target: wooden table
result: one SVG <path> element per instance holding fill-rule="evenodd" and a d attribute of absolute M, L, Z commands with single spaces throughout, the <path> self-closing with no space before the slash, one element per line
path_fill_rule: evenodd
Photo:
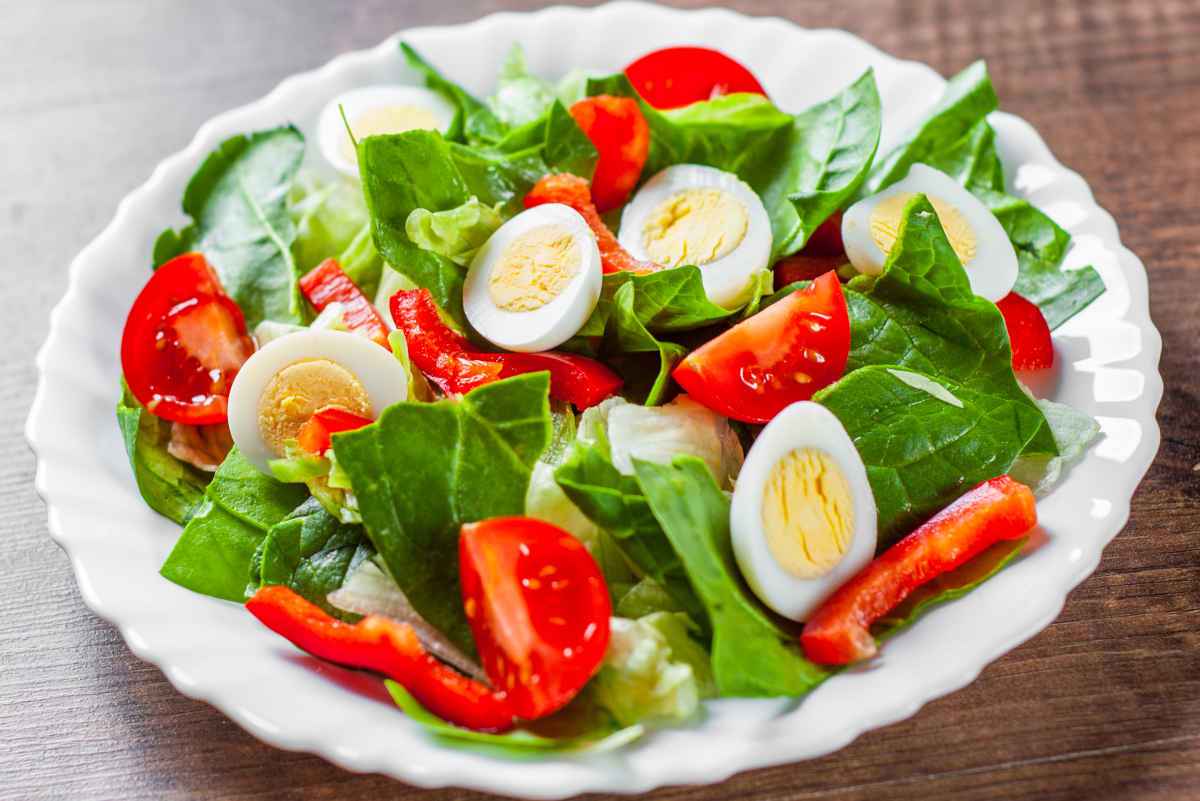
<path fill-rule="evenodd" d="M 744 774 L 716 788 L 663 790 L 657 798 L 870 799 L 1200 799 L 1200 410 L 1196 352 L 1200 259 L 1200 1 L 948 0 L 891 4 L 852 0 L 829 2 L 737 2 L 748 13 L 787 15 L 802 25 L 843 27 L 900 56 L 922 60 L 946 74 L 985 56 L 1006 109 L 1031 120 L 1065 163 L 1080 171 L 1119 222 L 1125 243 L 1143 258 L 1151 274 L 1152 312 L 1163 335 L 1162 451 L 1134 500 L 1131 523 L 1109 547 L 1098 572 L 1073 593 L 1060 618 L 1043 633 L 989 667 L 973 685 L 825 759 Z M 34 463 L 20 433 L 36 381 L 32 355 L 46 334 L 48 311 L 63 293 L 68 260 L 109 221 L 120 198 L 145 180 L 154 163 L 185 146 L 201 123 L 216 113 L 259 97 L 286 75 L 320 65 L 338 52 L 369 46 L 396 29 L 433 22 L 457 22 L 526 2 L 419 3 L 378 0 L 354 4 L 211 0 L 166 3 L 141 0 L 0 0 L 0 300 L 0 628 L 0 799 L 121 799 L 478 798 L 456 789 L 423 793 L 377 776 L 353 776 L 318 759 L 265 747 L 211 708 L 178 695 L 157 670 L 133 657 L 116 632 L 82 606 L 67 559 L 46 534 L 45 511 L 32 486 Z"/>

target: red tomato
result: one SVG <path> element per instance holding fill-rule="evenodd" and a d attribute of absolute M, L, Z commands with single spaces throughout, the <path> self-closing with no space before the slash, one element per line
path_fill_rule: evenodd
<path fill-rule="evenodd" d="M 167 420 L 196 425 L 216 424 L 226 422 L 228 390 L 241 366 L 254 350 L 242 313 L 234 301 L 226 295 L 213 269 L 199 252 L 181 255 L 158 267 L 135 300 L 124 325 L 121 347 L 122 372 L 133 395 L 153 414 Z"/>
<path fill-rule="evenodd" d="M 849 350 L 850 332 L 846 302 L 835 272 L 828 272 L 803 289 L 798 290 L 693 351 L 673 372 L 673 377 L 694 400 L 725 416 L 751 423 L 766 423 L 790 403 L 811 398 L 814 393 L 838 380 L 844 373 Z"/>
<path fill-rule="evenodd" d="M 325 453 L 331 446 L 331 434 L 354 430 L 368 425 L 373 421 L 369 418 L 363 417 L 337 407 L 328 407 L 318 411 L 298 430 L 297 437 L 299 446 L 308 452 L 320 455 Z"/>
<path fill-rule="evenodd" d="M 1011 345 L 1013 368 L 1017 370 L 1029 370 L 1050 368 L 1053 364 L 1054 351 L 1050 328 L 1039 308 L 1034 304 L 1014 292 L 1011 292 L 996 304 L 1004 318 Z"/>
<path fill-rule="evenodd" d="M 784 258 L 774 266 L 774 288 L 778 290 L 799 281 L 810 281 L 830 271 L 835 271 L 848 262 L 844 256 L 817 256 L 807 255 L 805 250 L 792 256 Z"/>
<path fill-rule="evenodd" d="M 638 181 L 649 153 L 650 135 L 649 128 L 636 99 L 602 95 L 583 99 L 572 105 L 569 112 L 594 145 L 599 155 L 591 185 L 591 196 L 599 212 L 603 213 L 621 206 L 626 200 Z"/>
<path fill-rule="evenodd" d="M 842 220 L 842 212 L 836 211 L 819 226 L 810 236 L 801 252 L 806 255 L 825 257 L 840 257 L 845 264 L 845 252 L 841 234 Z"/>
<path fill-rule="evenodd" d="M 765 95 L 765 91 L 752 73 L 741 64 L 719 51 L 700 47 L 674 47 L 657 50 L 645 55 L 628 65 L 624 72 L 643 99 L 657 109 L 670 109 L 728 94 L 743 92 Z"/>
<path fill-rule="evenodd" d="M 603 575 L 589 552 L 578 540 L 556 526 L 531 518 L 507 517 L 463 525 L 459 544 L 461 585 L 465 608 L 485 672 L 496 690 L 506 693 L 518 717 L 530 720 L 549 715 L 571 701 L 600 667 L 609 641 L 611 605 Z"/>

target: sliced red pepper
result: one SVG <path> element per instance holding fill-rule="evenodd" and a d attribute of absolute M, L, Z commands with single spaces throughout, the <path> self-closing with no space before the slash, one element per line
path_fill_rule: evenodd
<path fill-rule="evenodd" d="M 637 183 L 649 154 L 650 130 L 637 101 L 631 98 L 601 95 L 582 99 L 571 106 L 570 113 L 597 150 L 598 156 L 590 188 L 591 197 L 598 211 L 602 213 L 617 208 L 623 204 Z"/>
<path fill-rule="evenodd" d="M 389 332 L 385 322 L 373 304 L 343 270 L 337 261 L 331 258 L 324 261 L 300 279 L 300 289 L 317 311 L 322 311 L 330 304 L 336 302 L 344 305 L 343 320 L 349 331 L 361 334 L 390 350 L 387 338 Z"/>
<path fill-rule="evenodd" d="M 1019 539 L 1037 524 L 1035 497 L 1029 488 L 1004 474 L 976 486 L 879 556 L 826 600 L 809 619 L 800 638 L 807 658 L 820 664 L 843 665 L 873 657 L 878 649 L 870 631 L 871 625 L 902 602 L 913 590 L 940 575 L 956 569 L 1001 540 Z"/>
<path fill-rule="evenodd" d="M 320 455 L 325 453 L 331 446 L 331 434 L 358 429 L 373 422 L 370 418 L 363 417 L 337 407 L 327 407 L 316 412 L 298 431 L 297 438 L 299 446 L 308 452 Z"/>
<path fill-rule="evenodd" d="M 506 694 L 456 672 L 427 653 L 410 625 L 372 614 L 353 624 L 337 620 L 286 586 L 269 585 L 259 589 L 246 604 L 248 610 L 266 626 L 308 653 L 343 666 L 369 670 L 385 675 L 405 687 L 422 705 L 449 722 L 471 729 L 496 732 L 512 728 L 515 718 L 513 707 Z"/>
<path fill-rule="evenodd" d="M 478 386 L 500 379 L 531 372 L 546 371 L 550 373 L 550 396 L 571 403 L 579 409 L 585 409 L 615 394 L 624 383 L 619 376 L 600 362 L 580 356 L 552 351 L 536 353 L 487 352 L 474 350 L 466 338 L 453 330 L 443 321 L 428 289 L 398 291 L 391 299 L 390 305 L 395 323 L 404 334 L 412 363 L 447 394 L 462 394 Z"/>
<path fill-rule="evenodd" d="M 1011 345 L 1013 368 L 1017 370 L 1045 369 L 1053 366 L 1054 348 L 1050 329 L 1039 307 L 1014 292 L 1010 292 L 996 304 L 1004 318 Z"/>
<path fill-rule="evenodd" d="M 524 198 L 525 209 L 548 203 L 560 203 L 573 208 L 584 218 L 595 235 L 601 256 L 603 273 L 607 274 L 624 271 L 639 273 L 658 271 L 664 268 L 653 262 L 636 259 L 622 247 L 616 237 L 604 222 L 592 200 L 591 188 L 587 180 L 569 173 L 546 175 L 534 185 Z"/>

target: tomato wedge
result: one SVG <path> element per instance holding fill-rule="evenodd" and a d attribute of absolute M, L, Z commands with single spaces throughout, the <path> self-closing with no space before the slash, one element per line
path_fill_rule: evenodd
<path fill-rule="evenodd" d="M 311 453 L 322 455 L 331 447 L 331 434 L 354 430 L 370 424 L 373 420 L 336 407 L 328 407 L 318 411 L 297 431 L 298 446 Z"/>
<path fill-rule="evenodd" d="M 138 401 L 159 418 L 194 425 L 220 424 L 226 421 L 229 389 L 239 369 L 255 349 L 239 307 L 225 293 L 214 270 L 200 253 L 184 253 L 159 267 L 136 298 L 126 320 L 121 343 L 121 361 L 126 383 Z"/>
<path fill-rule="evenodd" d="M 660 49 L 644 55 L 627 66 L 624 72 L 643 99 L 656 109 L 670 109 L 728 94 L 743 92 L 765 95 L 763 87 L 748 69 L 724 53 L 709 48 L 684 46 Z"/>
<path fill-rule="evenodd" d="M 1054 348 L 1050 328 L 1038 306 L 1014 292 L 1010 292 L 996 304 L 1004 318 L 1010 341 L 1013 368 L 1017 370 L 1046 369 L 1054 364 Z"/>
<path fill-rule="evenodd" d="M 582 99 L 571 106 L 570 113 L 596 148 L 598 157 L 591 185 L 591 196 L 599 212 L 603 213 L 621 206 L 626 200 L 638 181 L 649 153 L 650 133 L 648 125 L 636 99 L 601 95 Z"/>
<path fill-rule="evenodd" d="M 847 305 L 835 272 L 827 272 L 807 287 L 796 291 L 693 351 L 673 372 L 673 377 L 694 400 L 725 416 L 751 423 L 766 423 L 790 403 L 811 398 L 814 393 L 838 380 L 844 373 L 850 345 L 850 331 Z"/>
<path fill-rule="evenodd" d="M 568 704 L 599 669 L 609 642 L 611 607 L 608 590 L 599 567 L 582 543 L 556 526 L 531 518 L 507 517 L 463 525 L 459 543 L 461 585 L 465 609 L 487 677 L 498 691 L 504 692 L 519 717 L 530 720 L 550 714 Z"/>
<path fill-rule="evenodd" d="M 318 311 L 322 311 L 333 302 L 343 304 L 343 319 L 346 327 L 351 331 L 363 335 L 390 350 L 387 339 L 388 328 L 374 305 L 344 271 L 337 261 L 331 258 L 324 261 L 301 278 L 299 284 L 304 295 Z"/>

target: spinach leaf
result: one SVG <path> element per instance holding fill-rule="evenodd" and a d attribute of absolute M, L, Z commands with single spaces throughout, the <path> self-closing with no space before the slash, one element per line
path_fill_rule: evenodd
<path fill-rule="evenodd" d="M 150 508 L 179 524 L 184 525 L 204 499 L 204 490 L 210 479 L 209 475 L 171 456 L 166 447 L 170 440 L 172 424 L 147 412 L 123 385 L 123 393 L 116 409 L 118 423 L 139 491 Z"/>
<path fill-rule="evenodd" d="M 549 106 L 556 101 L 554 86 L 529 72 L 523 50 L 519 44 L 514 44 L 503 62 L 497 83 L 496 93 L 487 102 L 498 119 L 508 126 L 519 126 L 541 118 Z"/>
<path fill-rule="evenodd" d="M 871 195 L 902 179 L 914 163 L 927 163 L 941 153 L 952 148 L 971 131 L 975 125 L 998 107 L 998 100 L 983 61 L 977 61 L 949 80 L 942 96 L 921 124 L 904 141 L 885 156 L 873 167 L 860 192 L 861 196 Z"/>
<path fill-rule="evenodd" d="M 594 146 L 562 103 L 555 99 L 540 117 L 512 130 L 492 149 L 511 158 L 523 154 L 528 157 L 534 170 L 540 170 L 540 174 L 528 176 L 519 188 L 519 195 L 513 198 L 509 204 L 513 211 L 519 210 L 524 193 L 539 179 L 549 173 L 570 172 L 591 180 L 598 155 Z M 486 152 L 489 148 L 480 148 Z"/>
<path fill-rule="evenodd" d="M 251 573 L 251 586 L 247 588 L 248 594 L 265 585 L 274 584 L 286 585 L 330 614 L 345 618 L 348 614 L 328 604 L 326 596 L 343 585 L 346 579 L 362 561 L 371 557 L 375 552 L 360 525 L 343 523 L 327 512 L 316 498 L 309 498 L 282 520 L 271 527 L 258 549 Z"/>
<path fill-rule="evenodd" d="M 447 134 L 448 138 L 455 140 L 495 142 L 502 138 L 507 127 L 499 120 L 488 106 L 473 96 L 460 86 L 446 78 L 424 59 L 408 43 L 400 42 L 400 48 L 408 66 L 422 75 L 428 87 L 441 94 L 456 108 L 455 117 Z"/>
<path fill-rule="evenodd" d="M 185 250 L 200 250 L 213 264 L 227 293 L 238 303 L 251 329 L 263 320 L 303 324 L 307 313 L 299 291 L 297 269 L 290 250 L 296 231 L 288 213 L 287 198 L 304 153 L 304 138 L 292 125 L 225 139 L 205 160 L 186 186 L 182 204 L 184 212 L 193 218 L 193 223 L 178 232 L 163 232 L 155 243 L 154 254 L 156 265 Z"/>
<path fill-rule="evenodd" d="M 773 239 L 773 260 L 789 255 L 801 249 L 814 230 L 857 192 L 868 172 L 878 145 L 881 128 L 881 108 L 873 71 L 868 71 L 833 98 L 796 115 L 786 135 L 754 162 L 746 164 L 742 174 L 761 196 L 771 219 Z"/>
<path fill-rule="evenodd" d="M 929 154 L 924 163 L 947 174 L 973 193 L 985 192 L 1004 192 L 1003 168 L 995 147 L 995 132 L 986 119 L 980 119 L 960 140 L 938 152 Z"/>
<path fill-rule="evenodd" d="M 217 471 L 205 492 L 205 499 L 193 514 L 160 571 L 164 577 L 191 590 L 216 597 L 239 602 L 243 600 L 252 563 L 258 547 L 270 528 L 285 517 L 303 501 L 307 494 L 302 486 L 283 484 L 261 473 L 234 448 Z"/>
<path fill-rule="evenodd" d="M 931 376 L 887 366 L 875 365 L 853 370 L 836 383 L 813 396 L 835 414 L 846 429 L 865 464 L 877 506 L 880 546 L 886 547 L 978 483 L 1007 472 L 1027 444 L 1032 422 L 1027 405 L 1013 398 L 984 393 Z"/>
<path fill-rule="evenodd" d="M 1011 402 L 1016 413 L 1022 443 L 1027 453 L 1057 453 L 1053 436 L 1039 408 L 1019 385 L 1012 371 L 1011 350 L 1003 317 L 994 304 L 973 294 L 966 274 L 953 251 L 930 202 L 920 194 L 907 203 L 895 243 L 879 277 L 854 279 L 845 293 L 851 320 L 851 348 L 847 369 L 854 370 L 869 365 L 898 365 Z"/>
<path fill-rule="evenodd" d="M 740 579 L 730 543 L 729 499 L 721 492 L 704 462 L 694 457 L 678 457 L 670 467 L 635 460 L 635 473 L 647 504 L 675 550 L 705 608 L 712 630 L 712 666 L 718 692 L 721 696 L 797 696 L 812 690 L 831 673 L 805 659 L 797 646 L 795 634 L 784 630 L 766 614 Z"/>
<path fill-rule="evenodd" d="M 494 516 L 522 514 L 532 467 L 551 440 L 547 372 L 519 376 L 474 389 L 459 401 L 446 400 L 435 403 L 404 402 L 391 406 L 373 425 L 334 436 L 333 445 L 338 464 L 350 478 L 369 537 L 416 611 L 468 654 L 475 648 L 463 609 L 459 587 L 457 548 L 461 525 Z"/>

